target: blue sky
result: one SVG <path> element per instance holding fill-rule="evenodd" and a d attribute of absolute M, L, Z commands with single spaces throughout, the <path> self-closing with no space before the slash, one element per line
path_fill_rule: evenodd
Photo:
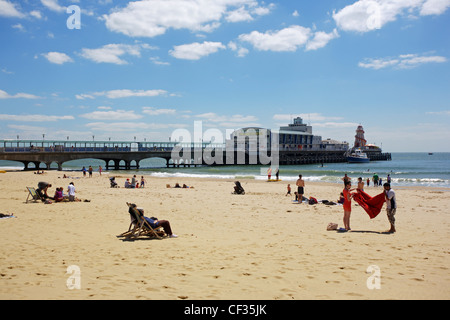
<path fill-rule="evenodd" d="M 270 1 L 248 0 L 173 0 L 121 1 L 44 0 L 34 1 L 0 0 L 0 139 L 41 139 L 43 133 L 47 139 L 111 140 L 167 141 L 176 129 L 185 129 L 193 133 L 194 121 L 202 121 L 204 131 L 211 129 L 227 130 L 255 126 L 277 129 L 298 115 L 313 126 L 313 132 L 323 137 L 353 142 L 356 128 L 360 123 L 365 127 L 367 141 L 381 145 L 385 151 L 450 151 L 450 37 L 450 0 L 372 0 Z M 78 15 L 79 7 L 80 29 L 74 28 Z M 66 9 L 74 4 L 74 11 Z"/>

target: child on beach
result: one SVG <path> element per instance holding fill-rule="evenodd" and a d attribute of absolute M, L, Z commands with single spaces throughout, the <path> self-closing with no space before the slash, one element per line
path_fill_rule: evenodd
<path fill-rule="evenodd" d="M 143 188 L 145 187 L 146 181 L 144 177 L 145 176 L 141 176 L 141 182 L 140 187 Z"/>
<path fill-rule="evenodd" d="M 287 186 L 287 192 L 286 196 L 289 195 L 291 195 L 291 188 L 289 183 Z"/>
<path fill-rule="evenodd" d="M 343 205 L 344 211 L 344 218 L 343 216 L 344 227 L 347 231 L 351 230 L 350 225 L 351 205 L 351 200 L 352 196 L 351 191 L 355 190 L 351 188 L 351 181 L 350 183 L 349 181 L 345 183 L 345 186 L 343 190 L 344 201 Z"/>

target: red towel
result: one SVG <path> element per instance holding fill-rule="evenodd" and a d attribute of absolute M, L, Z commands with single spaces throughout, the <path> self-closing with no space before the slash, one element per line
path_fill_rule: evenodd
<path fill-rule="evenodd" d="M 367 212 L 371 219 L 373 219 L 380 213 L 383 206 L 385 202 L 385 195 L 386 194 L 382 193 L 374 197 L 372 197 L 366 193 L 362 191 L 358 191 L 358 193 L 354 193 L 353 195 L 353 199 Z"/>

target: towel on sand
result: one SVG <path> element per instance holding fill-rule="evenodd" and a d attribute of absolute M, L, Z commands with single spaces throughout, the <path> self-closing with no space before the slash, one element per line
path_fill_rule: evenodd
<path fill-rule="evenodd" d="M 13 214 L 9 215 L 8 214 L 4 214 L 0 213 L 0 219 L 16 218 Z"/>
<path fill-rule="evenodd" d="M 353 199 L 366 211 L 371 219 L 374 219 L 380 213 L 383 206 L 385 202 L 385 195 L 386 194 L 382 193 L 374 197 L 372 197 L 363 191 L 358 191 L 358 193 L 354 193 L 353 195 Z"/>

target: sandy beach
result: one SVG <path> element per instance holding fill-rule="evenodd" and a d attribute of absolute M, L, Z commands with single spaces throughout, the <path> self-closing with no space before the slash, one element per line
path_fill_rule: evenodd
<path fill-rule="evenodd" d="M 121 189 L 110 189 L 108 174 L 83 178 L 81 172 L 65 172 L 72 178 L 62 179 L 63 173 L 54 171 L 39 175 L 29 172 L 14 172 L 0 173 L 0 214 L 14 214 L 14 218 L 0 220 L 1 239 L 0 299 L 211 299 L 280 300 L 305 299 L 450 299 L 450 215 L 450 192 L 428 188 L 393 188 L 396 192 L 398 204 L 396 219 L 397 234 L 386 234 L 389 225 L 385 210 L 373 220 L 353 202 L 351 221 L 352 232 L 343 233 L 325 230 L 332 221 L 342 227 L 343 207 L 338 206 L 294 204 L 291 197 L 285 196 L 287 182 L 270 183 L 253 180 L 240 180 L 247 193 L 241 196 L 231 194 L 234 184 L 232 180 L 184 179 L 147 177 L 146 189 L 124 189 L 122 183 L 133 175 L 115 175 Z M 128 229 L 130 222 L 126 201 L 146 209 L 146 215 L 170 221 L 173 230 L 179 237 L 175 239 L 123 241 L 115 237 Z M 78 198 L 91 202 L 57 203 L 26 203 L 28 192 L 26 187 L 37 187 L 39 180 L 53 184 L 48 195 L 53 196 L 56 187 L 67 187 L 70 182 L 74 183 Z M 336 201 L 343 187 L 339 184 L 306 183 L 305 196 Z M 81 272 L 79 288 L 69 288 L 68 281 L 71 276 L 67 271 L 69 266 L 77 266 Z M 381 280 L 378 287 L 370 289 L 367 282 L 376 275 L 369 266 L 376 266 Z M 173 185 L 177 182 L 196 187 L 192 189 L 167 189 L 166 184 Z M 382 192 L 382 188 L 369 187 L 366 192 L 373 196 Z"/>

